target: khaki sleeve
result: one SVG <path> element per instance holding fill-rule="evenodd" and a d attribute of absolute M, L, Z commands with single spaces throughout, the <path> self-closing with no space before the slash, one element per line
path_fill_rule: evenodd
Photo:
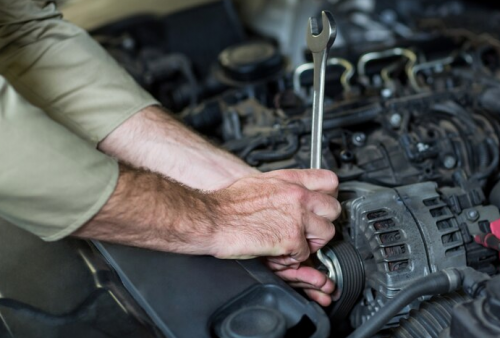
<path fill-rule="evenodd" d="M 95 145 L 129 117 L 147 106 L 158 103 L 131 78 L 85 31 L 62 19 L 54 4 L 49 2 L 45 6 L 30 0 L 0 0 L 0 72 L 17 91 L 32 104 L 44 111 L 54 120 L 65 126 L 73 132 Z"/>
<path fill-rule="evenodd" d="M 8 221 L 37 235 L 47 241 L 57 240 L 72 233 L 96 214 L 108 200 L 115 188 L 119 172 L 116 161 L 97 150 L 91 145 L 48 117 L 44 112 L 28 103 L 0 75 L 0 218 Z"/>

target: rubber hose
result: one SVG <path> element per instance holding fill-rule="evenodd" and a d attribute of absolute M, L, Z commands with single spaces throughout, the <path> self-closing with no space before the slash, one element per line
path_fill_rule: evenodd
<path fill-rule="evenodd" d="M 438 338 L 442 331 L 450 326 L 453 307 L 459 304 L 463 303 L 472 299 L 470 296 L 463 292 L 456 292 L 447 294 L 435 296 L 431 300 L 423 302 L 420 306 L 418 310 L 411 310 L 407 319 L 401 319 L 399 327 L 393 329 L 390 337 L 397 338 L 418 338 L 423 337 L 434 338 Z"/>
<path fill-rule="evenodd" d="M 489 200 L 492 205 L 494 205 L 500 209 L 500 181 L 498 181 L 494 186 L 489 195 Z"/>
<path fill-rule="evenodd" d="M 497 170 L 500 160 L 500 153 L 498 147 L 498 146 L 494 140 L 490 138 L 487 138 L 486 141 L 492 153 L 493 158 L 492 159 L 490 165 L 481 172 L 475 174 L 470 177 L 476 179 L 480 180 L 488 178 L 495 170 Z"/>
<path fill-rule="evenodd" d="M 188 125 L 197 130 L 201 130 L 213 128 L 217 126 L 222 123 L 223 117 L 222 111 L 218 101 L 210 101 L 204 104 L 202 109 L 198 111 L 191 109 L 186 113 L 182 115 L 182 120 Z"/>
<path fill-rule="evenodd" d="M 283 147 L 277 150 L 257 150 L 250 153 L 246 156 L 246 160 L 250 163 L 255 163 L 269 161 L 276 161 L 283 160 L 289 158 L 296 153 L 299 147 L 299 141 L 297 135 L 290 134 L 286 136 L 287 144 Z"/>
<path fill-rule="evenodd" d="M 372 121 L 378 117 L 383 111 L 383 108 L 378 104 L 370 106 L 351 110 L 339 113 L 334 114 L 329 112 L 325 112 L 323 123 L 323 130 L 333 129 L 346 127 Z M 302 125 L 304 125 L 304 133 L 311 133 L 312 117 L 308 117 L 300 119 Z"/>
<path fill-rule="evenodd" d="M 487 168 L 490 161 L 489 150 L 486 141 L 484 141 L 479 144 L 476 149 L 478 166 L 480 169 Z"/>
<path fill-rule="evenodd" d="M 487 90 L 479 97 L 479 101 L 482 106 L 489 111 L 493 113 L 499 114 L 500 112 L 500 102 L 498 99 L 500 96 L 500 89 L 498 88 L 492 88 Z"/>
<path fill-rule="evenodd" d="M 27 317 L 47 324 L 53 326 L 59 326 L 73 323 L 82 319 L 85 315 L 85 313 L 90 313 L 95 305 L 97 299 L 109 293 L 107 290 L 101 288 L 93 291 L 83 302 L 70 312 L 63 314 L 52 314 L 30 305 L 10 298 L 0 298 L 0 308 L 4 307 L 15 311 L 15 312 Z"/>
<path fill-rule="evenodd" d="M 323 124 L 323 129 L 330 129 L 347 127 L 355 124 L 359 124 L 372 121 L 377 117 L 378 117 L 383 110 L 380 106 L 377 105 L 368 109 L 352 111 L 353 112 L 339 114 L 333 117 L 326 115 Z"/>
<path fill-rule="evenodd" d="M 450 279 L 447 273 L 440 271 L 416 280 L 390 300 L 377 312 L 368 320 L 353 332 L 348 338 L 369 338 L 376 334 L 385 324 L 402 310 L 406 306 L 419 297 L 426 295 L 436 295 L 453 291 L 450 283 Z M 450 269 L 458 274 L 461 275 L 457 270 Z"/>

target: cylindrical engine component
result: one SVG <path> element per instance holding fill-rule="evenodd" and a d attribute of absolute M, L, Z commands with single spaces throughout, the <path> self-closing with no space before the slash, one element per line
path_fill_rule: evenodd
<path fill-rule="evenodd" d="M 485 296 L 477 298 L 472 301 L 464 303 L 459 305 L 453 310 L 449 336 L 443 334 L 442 338 L 467 338 L 471 337 L 492 338 L 500 337 L 500 277 L 498 274 L 488 282 L 486 288 Z"/>
<path fill-rule="evenodd" d="M 374 315 L 361 326 L 354 331 L 348 338 L 366 338 L 371 337 L 379 331 L 384 325 L 407 305 L 419 297 L 427 295 L 435 295 L 443 293 L 447 293 L 455 290 L 461 286 L 463 277 L 457 269 L 447 269 L 426 276 L 414 281 L 413 283 L 403 290 L 390 300 Z"/>
<path fill-rule="evenodd" d="M 450 326 L 453 308 L 457 305 L 467 301 L 472 298 L 463 292 L 456 292 L 448 294 L 433 297 L 431 300 L 424 302 L 420 305 L 419 309 L 410 311 L 409 317 L 400 321 L 400 326 L 393 330 L 390 337 L 399 338 L 419 338 L 423 337 L 438 338 L 441 332 Z"/>
<path fill-rule="evenodd" d="M 220 69 L 219 76 L 220 80 L 228 85 L 245 84 L 265 81 L 276 77 L 283 71 L 284 61 L 282 56 L 277 48 L 270 43 L 265 41 L 252 41 L 229 47 L 222 51 L 219 57 L 219 65 Z"/>
<path fill-rule="evenodd" d="M 323 257 L 326 263 L 332 267 L 327 270 L 335 271 L 335 275 L 329 275 L 336 285 L 336 289 L 334 293 L 334 300 L 336 300 L 331 308 L 328 312 L 332 322 L 337 323 L 346 318 L 358 300 L 364 288 L 365 278 L 365 269 L 361 258 L 358 252 L 351 243 L 344 241 L 333 241 L 328 244 L 322 249 Z"/>

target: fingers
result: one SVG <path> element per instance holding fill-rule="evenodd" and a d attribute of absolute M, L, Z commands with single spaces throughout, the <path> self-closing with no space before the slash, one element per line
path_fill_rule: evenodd
<path fill-rule="evenodd" d="M 332 302 L 331 294 L 327 294 L 322 292 L 318 290 L 310 289 L 304 289 L 304 291 L 309 298 L 317 303 L 322 306 L 325 307 L 329 306 Z"/>
<path fill-rule="evenodd" d="M 287 269 L 274 272 L 284 280 L 288 282 L 291 287 L 304 289 L 304 291 L 309 298 L 322 306 L 329 306 L 332 301 L 331 295 L 335 288 L 333 283 L 326 275 L 311 267 L 302 265 L 297 269 Z M 273 263 L 267 262 L 268 266 L 272 269 Z"/>
<path fill-rule="evenodd" d="M 337 219 L 341 211 L 341 206 L 337 199 L 329 195 L 324 194 L 316 192 L 310 192 L 306 201 L 307 209 L 317 215 L 325 218 L 331 221 Z"/>
<path fill-rule="evenodd" d="M 325 193 L 336 197 L 338 193 L 338 178 L 332 171 L 321 169 L 289 169 L 287 170 L 280 170 L 268 173 L 267 175 L 271 177 L 275 177 L 291 183 L 298 184 L 309 190 Z"/>
<path fill-rule="evenodd" d="M 266 263 L 269 268 L 274 271 L 279 271 L 287 269 L 298 269 L 300 265 L 301 264 L 295 261 L 295 260 L 288 256 L 280 256 L 276 257 L 269 257 L 266 259 Z"/>
<path fill-rule="evenodd" d="M 305 225 L 305 236 L 307 240 L 309 247 L 310 253 L 314 253 L 320 249 L 324 246 L 334 237 L 335 233 L 335 228 L 333 224 L 328 220 L 324 218 L 311 213 L 309 213 L 304 221 Z"/>
<path fill-rule="evenodd" d="M 297 243 L 294 243 L 295 247 L 292 250 L 289 257 L 292 264 L 302 262 L 308 259 L 310 255 L 310 249 L 309 244 L 305 236 L 300 236 L 300 238 Z"/>
<path fill-rule="evenodd" d="M 312 267 L 302 265 L 297 269 L 288 269 L 280 271 L 275 272 L 279 277 L 288 282 L 289 282 L 291 286 L 296 287 L 319 290 L 325 293 L 331 294 L 334 290 L 334 285 L 332 281 L 323 273 L 319 271 Z"/>

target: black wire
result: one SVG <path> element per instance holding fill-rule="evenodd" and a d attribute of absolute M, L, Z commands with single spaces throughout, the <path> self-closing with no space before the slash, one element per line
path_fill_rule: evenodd
<path fill-rule="evenodd" d="M 67 313 L 59 315 L 52 314 L 28 304 L 14 299 L 6 298 L 0 298 L 0 307 L 6 308 L 14 310 L 18 313 L 39 321 L 40 321 L 52 326 L 60 326 L 75 322 L 83 318 L 86 312 L 94 303 L 97 299 L 108 293 L 108 291 L 104 289 L 97 289 L 92 292 L 85 300 L 74 309 Z"/>

